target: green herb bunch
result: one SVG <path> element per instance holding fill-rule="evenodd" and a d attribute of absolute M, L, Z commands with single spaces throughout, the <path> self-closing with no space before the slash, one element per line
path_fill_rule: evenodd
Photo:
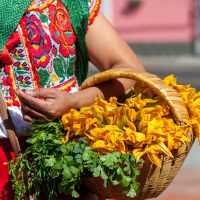
<path fill-rule="evenodd" d="M 139 174 L 136 161 L 133 155 L 123 154 L 119 152 L 114 152 L 104 155 L 98 153 L 88 146 L 88 142 L 83 138 L 78 138 L 65 144 L 61 143 L 65 134 L 61 122 L 49 122 L 47 123 L 35 124 L 32 129 L 30 138 L 27 141 L 30 145 L 16 162 L 11 161 L 10 166 L 10 173 L 12 176 L 12 183 L 16 196 L 16 200 L 20 200 L 25 197 L 30 195 L 34 195 L 36 199 L 40 199 L 44 193 L 46 198 L 44 199 L 53 200 L 59 199 L 59 194 L 63 193 L 71 196 L 75 198 L 79 198 L 79 189 L 82 183 L 82 177 L 100 177 L 103 181 L 105 188 L 110 181 L 114 185 L 121 185 L 123 191 L 126 196 L 132 198 L 136 196 L 139 190 L 139 184 L 136 180 L 136 178 Z"/>

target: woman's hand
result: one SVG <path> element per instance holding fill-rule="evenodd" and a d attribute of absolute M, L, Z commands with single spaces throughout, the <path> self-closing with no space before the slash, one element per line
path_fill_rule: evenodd
<path fill-rule="evenodd" d="M 30 91 L 26 93 L 21 91 L 15 93 L 18 95 L 22 105 L 22 112 L 25 120 L 31 122 L 33 121 L 33 118 L 38 119 L 42 119 L 47 121 L 51 121 L 57 119 L 70 109 L 75 107 L 76 103 L 75 99 L 72 96 L 72 94 L 61 91 L 56 89 L 50 88 L 48 88 L 44 89 L 37 89 L 30 92 Z"/>

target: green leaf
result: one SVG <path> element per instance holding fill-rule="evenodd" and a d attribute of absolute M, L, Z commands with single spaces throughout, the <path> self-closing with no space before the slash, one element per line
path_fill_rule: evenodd
<path fill-rule="evenodd" d="M 123 168 L 125 169 L 123 169 L 126 174 L 127 172 L 130 176 L 131 168 L 130 170 L 130 165 L 125 165 L 127 166 Z"/>
<path fill-rule="evenodd" d="M 107 179 L 105 180 L 104 180 L 103 184 L 104 188 L 107 188 L 108 183 Z"/>
<path fill-rule="evenodd" d="M 45 69 L 41 69 L 37 71 L 37 73 L 40 77 L 39 84 L 42 86 L 46 86 L 50 76 L 48 72 L 49 71 L 43 70 Z"/>
<path fill-rule="evenodd" d="M 120 155 L 122 155 L 118 152 L 114 152 L 109 154 L 103 155 L 100 157 L 100 160 L 104 162 L 106 166 L 110 168 L 111 167 L 116 165 L 116 163 L 121 163 Z"/>
<path fill-rule="evenodd" d="M 132 198 L 136 197 L 137 195 L 137 193 L 134 188 L 131 188 L 128 192 L 127 190 L 126 196 Z"/>
<path fill-rule="evenodd" d="M 102 167 L 101 170 L 100 176 L 103 180 L 107 180 L 108 178 L 108 177 L 104 170 L 103 169 Z"/>
<path fill-rule="evenodd" d="M 75 159 L 78 164 L 82 164 L 82 155 L 81 154 L 77 154 L 75 157 Z"/>
<path fill-rule="evenodd" d="M 111 181 L 113 185 L 119 185 L 120 183 L 120 181 L 114 180 L 112 181 Z"/>
<path fill-rule="evenodd" d="M 53 67 L 55 72 L 57 76 L 63 78 L 61 77 L 65 76 L 64 70 L 65 68 L 64 67 L 64 63 L 63 65 L 62 59 L 57 57 L 58 58 L 54 58 L 53 63 Z"/>
<path fill-rule="evenodd" d="M 83 150 L 81 149 L 79 144 L 76 144 L 73 150 L 74 153 L 77 154 L 82 154 L 83 152 Z"/>
<path fill-rule="evenodd" d="M 91 160 L 92 156 L 92 151 L 91 153 L 90 149 L 86 149 L 83 153 L 82 158 L 84 161 L 88 161 Z"/>
<path fill-rule="evenodd" d="M 84 151 L 86 146 L 85 142 L 84 144 L 83 142 L 80 146 L 80 148 Z"/>
<path fill-rule="evenodd" d="M 73 57 L 69 57 L 68 67 L 67 72 L 68 75 L 71 76 L 73 75 L 74 71 L 75 58 Z"/>
<path fill-rule="evenodd" d="M 95 177 L 99 177 L 101 172 L 101 166 L 100 165 L 94 169 L 93 176 Z"/>
<path fill-rule="evenodd" d="M 68 166 L 64 166 L 64 171 L 63 169 L 62 175 L 63 175 L 65 179 L 70 179 L 74 176 L 73 175 L 70 170 Z"/>
<path fill-rule="evenodd" d="M 69 166 L 69 168 L 70 172 L 74 174 L 74 175 L 78 173 L 79 169 L 78 168 L 73 166 Z"/>
<path fill-rule="evenodd" d="M 56 160 L 54 157 L 55 156 L 51 156 L 49 159 L 45 159 L 44 163 L 45 165 L 45 167 L 51 167 L 55 164 Z"/>
<path fill-rule="evenodd" d="M 52 167 L 54 169 L 61 170 L 63 167 L 63 160 L 59 160 L 57 159 L 55 163 Z"/>
<path fill-rule="evenodd" d="M 126 176 L 123 176 L 122 178 L 122 182 L 121 183 L 122 187 L 127 187 L 130 183 L 131 182 L 131 178 Z"/>
<path fill-rule="evenodd" d="M 40 15 L 40 20 L 44 23 L 48 21 L 48 19 L 47 15 L 43 14 Z"/>
<path fill-rule="evenodd" d="M 51 141 L 55 144 L 60 145 L 62 144 L 62 141 L 59 139 L 54 139 Z"/>
<path fill-rule="evenodd" d="M 95 160 L 90 160 L 89 169 L 90 172 L 94 172 L 94 171 L 98 164 L 97 163 Z M 87 167 L 86 163 L 84 166 L 87 168 Z"/>
<path fill-rule="evenodd" d="M 88 141 L 82 137 L 79 138 L 79 143 L 85 144 L 85 148 L 88 144 Z M 89 146 L 88 148 L 90 148 Z"/>
<path fill-rule="evenodd" d="M 118 167 L 117 171 L 117 175 L 123 175 L 124 174 L 122 169 L 119 167 Z"/>
<path fill-rule="evenodd" d="M 64 155 L 63 158 L 63 162 L 68 165 L 70 165 L 74 164 L 74 158 L 72 156 L 68 156 Z"/>
<path fill-rule="evenodd" d="M 101 165 L 98 165 L 97 169 L 96 167 L 93 174 L 94 176 L 95 177 L 100 177 L 104 180 L 107 180 L 108 178 L 108 177 Z"/>
<path fill-rule="evenodd" d="M 64 154 L 68 155 L 68 153 L 69 155 L 72 150 L 71 146 L 69 144 L 67 145 L 62 145 L 57 149 L 60 151 Z"/>
<path fill-rule="evenodd" d="M 78 198 L 80 196 L 79 193 L 77 193 L 74 189 L 72 192 L 72 197 L 74 198 Z"/>
<path fill-rule="evenodd" d="M 118 177 L 116 173 L 117 172 L 111 172 L 113 173 L 109 175 L 109 177 L 110 181 L 114 184 L 112 185 L 118 185 L 120 183 L 118 179 Z"/>
<path fill-rule="evenodd" d="M 52 170 L 51 175 L 52 178 L 54 179 L 60 176 L 60 171 L 56 170 Z"/>

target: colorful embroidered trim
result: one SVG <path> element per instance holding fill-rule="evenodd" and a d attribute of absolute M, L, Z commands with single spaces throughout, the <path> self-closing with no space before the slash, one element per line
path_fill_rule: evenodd
<path fill-rule="evenodd" d="M 38 4 L 36 0 L 32 0 L 32 2 L 30 6 L 27 10 L 26 12 L 29 12 L 33 10 L 40 11 L 40 12 L 45 9 L 48 5 L 52 4 L 55 0 L 49 0 L 46 2 L 44 2 L 40 5 Z"/>
<path fill-rule="evenodd" d="M 55 88 L 60 89 L 60 90 L 69 92 L 72 88 L 73 87 L 75 87 L 77 83 L 77 81 L 75 77 L 72 78 L 61 84 L 57 86 L 52 87 Z"/>
<path fill-rule="evenodd" d="M 89 6 L 89 10 L 90 14 L 88 22 L 88 25 L 91 25 L 94 21 L 95 17 L 98 15 L 100 8 L 101 0 L 91 0 L 91 2 Z"/>

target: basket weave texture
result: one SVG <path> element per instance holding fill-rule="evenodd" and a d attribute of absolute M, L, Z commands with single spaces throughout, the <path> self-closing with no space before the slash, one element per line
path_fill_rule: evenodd
<path fill-rule="evenodd" d="M 188 128 L 187 133 L 191 139 L 191 142 L 181 146 L 179 149 L 172 152 L 174 159 L 170 158 L 164 154 L 160 156 L 162 163 L 162 167 L 160 168 L 151 163 L 146 157 L 142 157 L 145 161 L 143 165 L 138 167 L 140 170 L 140 174 L 137 179 L 140 184 L 141 189 L 138 195 L 134 200 L 140 200 L 154 198 L 160 195 L 167 187 L 172 181 L 180 169 L 184 161 L 192 146 L 194 140 L 194 136 L 192 128 Z M 102 72 L 90 77 L 84 81 L 80 89 L 84 89 L 89 87 L 94 86 L 100 83 L 119 78 L 126 78 L 141 82 L 143 82 L 147 87 L 152 88 L 154 92 L 158 95 L 163 98 L 163 101 L 166 101 L 170 107 L 174 117 L 174 121 L 179 125 L 184 125 L 188 124 L 189 119 L 189 115 L 185 105 L 182 99 L 176 91 L 169 86 L 164 83 L 160 78 L 155 75 L 145 72 L 139 72 L 129 68 L 116 68 Z M 84 180 L 85 185 L 93 192 L 104 197 L 109 199 L 126 200 L 131 200 L 128 198 L 123 194 L 120 186 L 114 186 L 110 183 L 107 188 L 104 187 L 102 181 L 97 178 L 88 177 L 88 178 Z"/>

